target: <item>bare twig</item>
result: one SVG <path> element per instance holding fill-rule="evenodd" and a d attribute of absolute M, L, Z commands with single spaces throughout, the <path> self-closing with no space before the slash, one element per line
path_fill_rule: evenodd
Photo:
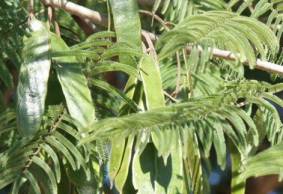
<path fill-rule="evenodd" d="M 163 92 L 165 96 L 167 96 L 169 98 L 174 102 L 178 102 L 178 100 L 172 96 L 164 90 Z"/>
<path fill-rule="evenodd" d="M 176 97 L 180 91 L 180 87 L 181 73 L 181 66 L 179 53 L 177 50 L 176 54 L 177 68 L 177 73 L 176 84 L 176 88 L 174 92 L 173 91 L 172 96 Z"/>
<path fill-rule="evenodd" d="M 108 27 L 108 18 L 105 16 L 96 11 L 87 8 L 77 4 L 63 0 L 41 0 L 43 4 L 52 6 L 52 7 L 56 8 L 60 8 L 64 10 L 74 16 L 81 18 L 81 19 L 80 23 L 84 25 L 85 27 L 88 26 L 88 33 L 92 32 L 91 31 L 95 32 L 95 30 L 91 25 L 90 21 L 97 25 L 105 27 Z M 158 39 L 157 35 L 153 34 L 154 33 L 147 32 L 151 40 L 154 42 Z M 83 28 L 84 32 L 85 31 L 84 29 L 86 28 Z M 142 30 L 145 32 L 147 31 Z"/>
<path fill-rule="evenodd" d="M 255 68 L 260 70 L 272 73 L 278 74 L 282 76 L 283 76 L 283 66 L 266 61 L 263 61 L 259 59 L 257 59 Z M 237 60 L 237 57 L 230 51 L 221 50 L 216 48 L 215 47 L 212 51 L 213 56 L 216 57 L 234 61 Z M 248 65 L 248 61 L 244 62 L 245 65 Z"/>
<path fill-rule="evenodd" d="M 48 27 L 50 31 L 51 25 L 52 24 L 53 24 L 55 31 L 55 32 L 59 37 L 61 33 L 60 34 L 60 29 L 59 25 L 56 20 L 56 17 L 54 8 L 51 6 L 47 6 L 48 20 Z"/>
<path fill-rule="evenodd" d="M 53 12 L 54 24 L 55 32 L 58 36 L 62 36 L 61 35 L 60 27 L 56 19 L 56 17 L 55 12 L 53 7 Z"/>
<path fill-rule="evenodd" d="M 48 6 L 47 8 L 48 20 L 48 24 L 47 22 L 48 26 L 49 30 L 50 30 L 52 22 L 53 22 L 53 8 L 50 6 Z"/>
<path fill-rule="evenodd" d="M 154 45 L 148 33 L 144 31 L 142 31 L 142 36 L 144 37 L 145 41 L 146 42 L 149 49 L 149 53 L 154 57 L 155 61 L 158 61 L 158 59 L 156 51 L 154 47 Z"/>
<path fill-rule="evenodd" d="M 75 21 L 84 32 L 87 36 L 88 36 L 96 32 L 97 32 L 97 28 L 96 27 L 93 23 L 93 22 L 86 18 L 81 18 L 75 15 L 72 15 L 72 16 Z"/>
<path fill-rule="evenodd" d="M 107 6 L 107 10 L 108 16 L 107 14 L 108 19 L 108 23 L 107 30 L 110 31 L 111 29 L 111 11 L 110 4 L 109 0 L 106 1 Z"/>
<path fill-rule="evenodd" d="M 107 27 L 108 23 L 107 17 L 104 16 L 98 12 L 92 10 L 85 7 L 66 0 L 40 0 L 44 3 L 43 4 L 51 6 L 55 8 L 60 8 L 73 15 L 75 15 L 82 18 L 87 18 L 96 24 L 106 27 Z"/>
<path fill-rule="evenodd" d="M 102 26 L 107 27 L 108 23 L 108 18 L 97 12 L 77 4 L 70 2 L 61 0 L 42 0 L 43 4 L 49 5 L 56 8 L 60 8 L 72 14 L 82 18 L 86 18 L 90 20 L 96 24 Z M 283 66 L 282 66 L 272 63 L 258 59 L 257 60 L 255 68 L 261 70 L 272 73 L 275 73 L 280 75 L 283 76 Z M 229 51 L 222 50 L 214 48 L 212 52 L 214 57 L 217 57 L 225 59 L 234 61 L 237 60 L 237 57 Z M 157 36 L 151 33 L 149 35 L 153 41 L 157 40 L 158 38 Z M 188 47 L 187 50 L 190 51 L 191 47 Z M 247 62 L 244 63 L 247 64 Z"/>
<path fill-rule="evenodd" d="M 29 12 L 29 17 L 33 17 L 34 15 L 34 0 L 29 0 L 28 10 Z"/>
<path fill-rule="evenodd" d="M 164 28 L 167 32 L 168 31 L 170 30 L 168 26 L 169 25 L 167 24 L 172 25 L 172 23 L 164 21 L 162 18 L 155 14 L 149 11 L 145 10 L 140 10 L 139 12 L 142 14 L 148 15 L 153 17 L 153 19 L 154 19 L 160 23 Z"/>

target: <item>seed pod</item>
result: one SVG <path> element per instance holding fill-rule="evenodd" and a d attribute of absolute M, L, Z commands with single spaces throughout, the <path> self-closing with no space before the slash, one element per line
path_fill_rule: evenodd
<path fill-rule="evenodd" d="M 23 59 L 23 63 L 20 69 L 19 81 L 17 89 L 17 119 L 19 132 L 24 136 L 32 136 L 39 130 L 45 106 L 45 101 L 47 90 L 47 85 L 49 74 L 51 62 L 50 55 L 50 41 L 49 34 L 48 30 L 43 23 L 39 21 L 34 18 L 30 19 L 30 28 L 31 32 L 30 37 L 24 39 Z"/>

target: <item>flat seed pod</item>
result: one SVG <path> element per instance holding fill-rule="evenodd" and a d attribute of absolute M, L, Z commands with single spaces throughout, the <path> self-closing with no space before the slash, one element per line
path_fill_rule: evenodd
<path fill-rule="evenodd" d="M 52 59 L 56 70 L 57 76 L 62 88 L 63 93 L 65 98 L 69 113 L 76 123 L 77 126 L 80 131 L 87 131 L 91 126 L 95 120 L 95 110 L 94 108 L 90 90 L 88 86 L 87 80 L 81 69 L 78 59 L 74 56 L 66 56 L 63 54 L 71 50 L 64 41 L 64 40 L 54 34 L 51 35 L 52 53 Z M 62 54 L 61 56 L 57 54 Z"/>
<path fill-rule="evenodd" d="M 31 36 L 25 39 L 24 38 L 23 63 L 20 69 L 19 81 L 17 89 L 17 119 L 19 132 L 24 136 L 32 136 L 39 130 L 43 113 L 44 113 L 46 93 L 47 93 L 47 85 L 49 74 L 50 69 L 51 61 L 49 54 L 50 49 L 49 40 L 49 33 L 47 29 L 44 24 L 32 17 L 30 24 Z"/>
<path fill-rule="evenodd" d="M 134 47 L 138 52 L 142 53 L 141 30 L 141 26 L 138 11 L 138 6 L 136 0 L 121 0 L 119 1 L 115 0 L 111 0 L 110 3 L 113 16 L 113 21 L 118 43 L 125 43 L 130 45 Z M 111 155 L 110 168 L 110 174 L 113 178 L 115 182 L 115 186 L 121 191 L 127 179 L 131 158 L 133 139 L 131 136 L 126 142 L 120 141 L 112 141 L 113 151 Z M 135 85 L 137 80 L 136 77 L 130 76 L 127 83 L 126 88 L 127 93 L 125 94 L 131 99 L 134 95 L 135 89 L 131 86 Z M 134 67 L 136 66 L 136 62 L 132 58 L 121 53 L 119 56 L 119 62 L 131 65 Z"/>

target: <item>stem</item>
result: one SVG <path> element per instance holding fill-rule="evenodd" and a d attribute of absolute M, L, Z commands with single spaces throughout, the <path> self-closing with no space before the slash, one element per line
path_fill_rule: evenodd
<path fill-rule="evenodd" d="M 245 186 L 246 182 L 239 181 L 238 177 L 239 173 L 239 171 L 241 164 L 241 157 L 239 153 L 236 149 L 235 146 L 230 143 L 230 152 L 232 173 L 231 188 L 231 194 L 245 194 Z"/>
<path fill-rule="evenodd" d="M 89 36 L 90 35 L 98 31 L 98 29 L 96 27 L 89 19 L 81 18 L 75 15 L 72 15 L 72 17 L 82 30 L 84 31 L 85 35 Z"/>
<path fill-rule="evenodd" d="M 266 61 L 263 61 L 259 59 L 257 59 L 255 68 L 266 72 L 273 73 L 283 76 L 283 66 Z M 230 51 L 223 50 L 215 48 L 212 48 L 212 53 L 213 57 L 218 58 L 226 59 L 227 60 L 236 61 L 238 58 L 238 56 L 234 54 Z M 187 48 L 186 46 L 186 51 L 190 53 L 193 47 L 189 46 Z M 247 60 L 242 64 L 249 65 Z M 200 47 L 199 51 L 202 52 L 202 50 Z"/>
<path fill-rule="evenodd" d="M 107 11 L 108 15 L 107 18 L 108 16 L 108 21 L 107 30 L 110 31 L 111 29 L 111 11 L 110 4 L 109 0 L 106 1 L 107 5 Z"/>
<path fill-rule="evenodd" d="M 168 31 L 171 29 L 167 26 L 168 22 L 167 22 L 162 19 L 162 18 L 155 14 L 149 11 L 145 10 L 140 10 L 139 13 L 151 16 L 163 26 L 166 31 Z"/>
<path fill-rule="evenodd" d="M 53 10 L 51 6 L 47 6 L 48 20 L 47 24 L 48 22 L 48 28 L 50 31 L 51 27 L 53 20 Z"/>
<path fill-rule="evenodd" d="M 176 83 L 176 87 L 175 91 L 174 91 L 172 96 L 177 97 L 177 96 L 181 89 L 180 89 L 181 73 L 181 66 L 179 53 L 177 50 L 176 54 L 177 68 L 177 74 Z"/>
<path fill-rule="evenodd" d="M 67 0 L 61 3 L 60 1 L 55 1 L 41 0 L 46 6 L 50 6 L 54 8 L 60 8 L 73 15 L 75 15 L 82 18 L 87 18 L 96 24 L 106 27 L 107 27 L 108 23 L 108 21 L 107 17 L 104 16 L 98 12 L 77 4 L 67 1 Z"/>
<path fill-rule="evenodd" d="M 188 66 L 187 60 L 187 56 L 186 51 L 185 49 L 182 49 L 183 54 L 183 58 L 186 70 L 186 80 L 188 83 L 189 92 L 188 94 L 188 98 L 192 98 L 193 96 L 193 86 L 192 77 L 191 66 Z"/>
<path fill-rule="evenodd" d="M 151 38 L 149 34 L 144 31 L 141 32 L 143 37 L 144 37 L 144 40 L 147 44 L 149 51 L 150 54 L 154 57 L 155 61 L 158 61 L 158 57 L 154 46 L 154 43 L 153 43 Z"/>
<path fill-rule="evenodd" d="M 29 16 L 32 17 L 34 16 L 34 0 L 29 0 L 28 10 L 29 12 Z"/>
<path fill-rule="evenodd" d="M 57 21 L 54 19 L 54 24 L 55 32 L 59 37 L 61 36 L 61 32 L 60 27 Z M 54 17 L 55 19 L 55 11 L 53 11 L 54 13 Z"/>

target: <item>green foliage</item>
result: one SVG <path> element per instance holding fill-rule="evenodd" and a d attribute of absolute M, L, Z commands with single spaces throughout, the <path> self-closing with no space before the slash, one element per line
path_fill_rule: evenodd
<path fill-rule="evenodd" d="M 162 49 L 160 57 L 163 58 L 188 44 L 195 45 L 202 45 L 224 49 L 229 50 L 233 53 L 239 53 L 239 58 L 241 62 L 248 61 L 251 67 L 254 67 L 256 62 L 256 57 L 257 51 L 263 59 L 267 54 L 265 48 L 273 55 L 277 53 L 278 47 L 278 41 L 269 28 L 254 19 L 242 16 L 229 12 L 217 11 L 219 12 L 212 12 L 208 11 L 200 15 L 195 15 L 187 18 L 176 26 L 174 29 L 164 34 L 160 40 L 159 45 L 162 45 Z"/>
<path fill-rule="evenodd" d="M 17 134 L 15 137 L 14 144 L 1 153 L 1 176 L 6 177 L 1 180 L 0 188 L 2 188 L 8 184 L 14 182 L 13 187 L 14 193 L 18 193 L 21 189 L 23 183 L 28 181 L 34 191 L 38 190 L 39 184 L 46 193 L 57 193 L 57 183 L 59 183 L 61 179 L 61 172 L 62 168 L 66 168 L 68 166 L 69 171 L 74 171 L 75 174 L 81 167 L 85 174 L 86 179 L 90 180 L 91 177 L 90 170 L 87 164 L 90 161 L 85 158 L 90 157 L 88 148 L 84 147 L 80 148 L 76 148 L 75 142 L 79 140 L 79 132 L 69 123 L 72 119 L 68 116 L 63 106 L 59 106 L 57 107 L 50 107 L 44 119 L 43 126 L 43 130 L 31 139 L 23 138 Z M 44 179 L 40 178 L 39 171 L 49 178 Z M 10 127 L 10 131 L 6 130 L 6 133 L 15 129 Z M 65 161 L 63 163 L 59 161 Z"/>
<path fill-rule="evenodd" d="M 0 4 L 0 141 L 0 190 L 11 185 L 11 193 L 19 194 L 26 193 L 46 194 L 67 193 L 73 194 L 98 193 L 193 193 L 197 194 L 210 193 L 208 180 L 210 155 L 215 152 L 217 163 L 224 170 L 227 166 L 227 154 L 231 155 L 233 177 L 231 183 L 232 194 L 245 193 L 245 182 L 249 177 L 277 174 L 282 178 L 282 151 L 283 129 L 281 120 L 274 104 L 283 107 L 283 101 L 275 94 L 283 90 L 283 85 L 247 79 L 245 73 L 244 65 L 248 64 L 251 69 L 257 68 L 257 59 L 267 60 L 282 63 L 282 54 L 278 51 L 282 34 L 282 0 L 259 0 L 241 1 L 207 0 L 201 1 L 189 0 L 156 0 L 148 9 L 152 11 L 154 22 L 140 16 L 138 1 L 115 0 L 91 2 L 82 0 L 82 6 L 88 6 L 101 12 L 108 12 L 108 30 L 101 26 L 90 26 L 96 32 L 89 36 L 82 34 L 84 27 L 91 21 L 74 18 L 62 10 L 53 10 L 53 19 L 41 10 L 48 9 L 39 1 L 35 1 L 35 16 L 28 15 L 27 2 L 11 1 L 4 0 Z M 228 50 L 237 58 L 234 62 L 214 55 L 220 49 Z M 258 147 L 267 140 L 271 147 L 261 152 Z M 149 38 L 149 31 L 158 36 L 157 41 Z M 110 78 L 120 77 L 115 84 Z M 61 31 L 61 38 L 58 34 L 58 25 Z"/>

